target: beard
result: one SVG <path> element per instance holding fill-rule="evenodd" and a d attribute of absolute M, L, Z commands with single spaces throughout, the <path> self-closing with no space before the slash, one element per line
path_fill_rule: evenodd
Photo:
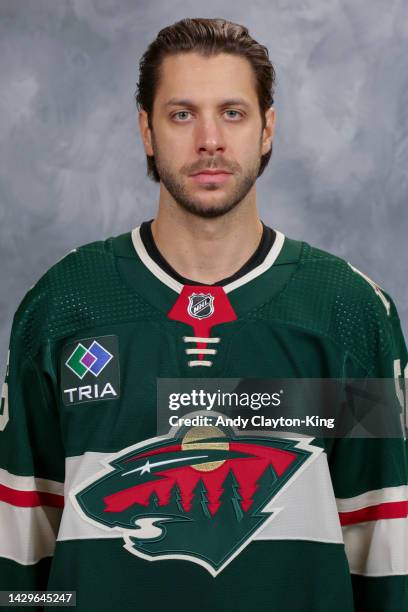
<path fill-rule="evenodd" d="M 261 153 L 252 165 L 243 171 L 241 167 L 237 162 L 229 161 L 219 155 L 182 167 L 177 173 L 171 170 L 169 166 L 165 164 L 158 153 L 157 145 L 153 143 L 154 158 L 156 167 L 160 180 L 178 205 L 186 211 L 201 218 L 215 218 L 223 216 L 240 204 L 255 183 L 258 176 L 261 160 Z M 206 169 L 219 167 L 233 173 L 236 182 L 234 188 L 215 204 L 203 203 L 199 196 L 191 193 L 181 178 Z M 215 183 L 208 183 L 199 187 L 206 191 L 219 191 L 221 186 Z"/>

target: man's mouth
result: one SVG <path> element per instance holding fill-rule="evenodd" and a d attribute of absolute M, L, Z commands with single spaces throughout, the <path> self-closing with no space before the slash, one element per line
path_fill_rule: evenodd
<path fill-rule="evenodd" d="M 201 184 L 212 183 L 222 183 L 226 181 L 233 174 L 225 169 L 219 168 L 214 169 L 205 169 L 191 175 L 191 178 L 196 182 Z"/>

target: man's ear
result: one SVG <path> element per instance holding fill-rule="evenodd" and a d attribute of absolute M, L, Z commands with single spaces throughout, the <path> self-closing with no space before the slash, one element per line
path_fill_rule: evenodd
<path fill-rule="evenodd" d="M 140 132 L 143 142 L 145 152 L 147 156 L 154 156 L 152 145 L 152 135 L 151 130 L 149 126 L 148 115 L 146 111 L 142 109 L 139 112 L 139 126 Z"/>
<path fill-rule="evenodd" d="M 265 126 L 263 130 L 262 137 L 262 155 L 264 155 L 270 151 L 274 134 L 276 118 L 276 112 L 274 107 L 269 107 L 265 112 Z"/>

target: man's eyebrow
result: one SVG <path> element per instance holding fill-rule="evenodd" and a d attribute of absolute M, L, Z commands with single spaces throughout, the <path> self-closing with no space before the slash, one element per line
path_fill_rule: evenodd
<path fill-rule="evenodd" d="M 191 100 L 187 99 L 179 99 L 173 98 L 166 102 L 165 106 L 180 106 L 185 107 L 196 108 L 198 105 Z M 230 106 L 238 106 L 236 105 L 247 107 L 251 106 L 246 100 L 242 98 L 230 98 L 232 99 L 227 99 L 220 101 L 218 105 L 219 107 Z"/>

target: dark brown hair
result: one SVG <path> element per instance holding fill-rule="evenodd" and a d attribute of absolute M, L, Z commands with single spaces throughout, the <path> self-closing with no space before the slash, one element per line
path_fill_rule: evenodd
<path fill-rule="evenodd" d="M 161 63 L 166 56 L 182 53 L 194 52 L 207 56 L 216 55 L 220 53 L 227 53 L 245 57 L 250 63 L 253 69 L 256 80 L 256 86 L 263 127 L 265 126 L 265 112 L 273 103 L 274 86 L 276 77 L 274 68 L 270 61 L 267 48 L 256 41 L 250 36 L 247 27 L 222 19 L 187 18 L 166 27 L 159 32 L 156 39 L 151 43 L 142 57 L 139 66 L 140 74 L 135 97 L 138 109 L 143 109 L 148 113 L 149 127 L 152 128 L 151 120 L 155 93 L 157 89 L 160 76 Z M 147 175 L 158 183 L 160 179 L 155 163 L 154 156 L 147 156 Z M 258 176 L 260 176 L 268 163 L 272 153 L 272 146 L 270 151 L 262 156 Z"/>

